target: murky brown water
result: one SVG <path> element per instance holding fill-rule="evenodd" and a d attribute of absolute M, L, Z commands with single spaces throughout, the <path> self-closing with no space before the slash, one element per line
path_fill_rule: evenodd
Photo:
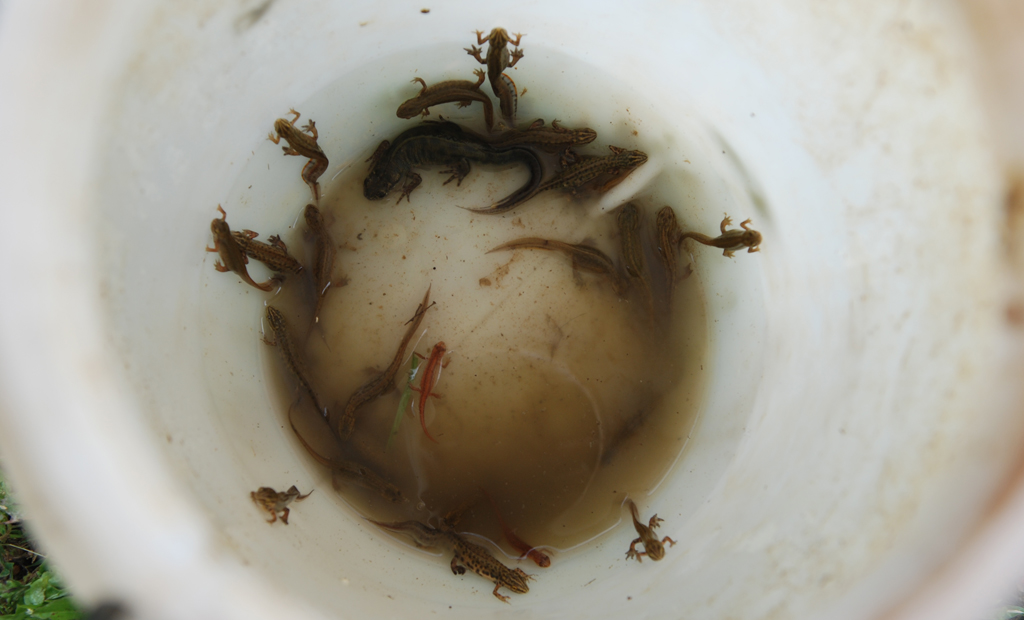
<path fill-rule="evenodd" d="M 429 169 L 410 203 L 394 204 L 397 192 L 382 202 L 367 202 L 361 192 L 367 164 L 356 163 L 327 186 L 322 208 L 338 249 L 334 274 L 348 277 L 348 286 L 329 290 L 317 325 L 312 327 L 313 287 L 302 277 L 292 278 L 270 302 L 286 314 L 294 339 L 302 344 L 312 383 L 332 413 L 327 423 L 300 389 L 296 389 L 273 347 L 265 347 L 266 363 L 279 394 L 282 417 L 289 414 L 305 440 L 321 457 L 353 459 L 398 487 L 406 501 L 394 503 L 345 476 L 336 477 L 337 489 L 360 514 L 384 521 L 415 519 L 434 524 L 453 508 L 469 505 L 456 529 L 482 535 L 517 556 L 502 538 L 498 522 L 481 489 L 493 496 L 506 521 L 528 544 L 564 550 L 580 545 L 618 521 L 623 494 L 642 496 L 658 484 L 682 451 L 703 395 L 707 329 L 699 275 L 676 283 L 669 310 L 668 277 L 654 253 L 654 211 L 663 206 L 641 196 L 636 201 L 646 212 L 642 232 L 655 309 L 654 316 L 637 290 L 620 300 L 608 280 L 590 273 L 573 274 L 569 258 L 558 252 L 528 249 L 487 253 L 489 249 L 516 238 L 534 236 L 595 246 L 618 262 L 620 254 L 615 212 L 599 213 L 592 198 L 574 199 L 552 191 L 503 216 L 481 216 L 456 207 L 485 205 L 522 182 L 523 171 L 476 166 L 461 188 L 440 185 L 444 177 Z M 435 305 L 427 311 L 396 377 L 396 388 L 358 410 L 354 435 L 341 443 L 331 431 L 351 394 L 389 364 L 428 285 Z M 415 392 L 390 449 L 386 449 L 414 352 L 426 357 L 440 340 L 450 352 L 425 411 L 425 426 L 436 443 L 427 438 L 419 421 L 419 393 Z M 312 246 L 297 233 L 286 241 L 298 257 Z"/>

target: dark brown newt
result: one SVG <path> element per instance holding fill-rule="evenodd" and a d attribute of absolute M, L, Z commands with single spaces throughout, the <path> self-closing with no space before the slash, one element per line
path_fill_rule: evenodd
<path fill-rule="evenodd" d="M 562 252 L 571 258 L 573 272 L 583 271 L 607 276 L 611 279 L 613 287 L 617 294 L 621 295 L 625 289 L 625 284 L 619 275 L 612 260 L 605 254 L 596 248 L 580 244 L 574 245 L 558 241 L 532 237 L 513 240 L 491 249 L 488 253 L 504 250 L 512 250 L 525 248 L 549 250 Z"/>
<path fill-rule="evenodd" d="M 310 396 L 317 410 L 326 418 L 328 414 L 327 408 L 323 405 L 308 378 L 308 373 L 303 363 L 299 352 L 290 336 L 287 323 L 282 313 L 271 305 L 267 305 L 266 314 L 268 323 L 274 336 L 274 341 L 268 340 L 265 335 L 263 340 L 266 344 L 277 347 L 287 367 Z"/>
<path fill-rule="evenodd" d="M 214 239 L 214 247 L 206 247 L 206 252 L 218 252 L 220 259 L 214 266 L 218 272 L 225 272 L 232 271 L 241 277 L 243 281 L 263 291 L 270 291 L 275 280 L 271 279 L 263 283 L 256 283 L 247 272 L 248 258 L 232 233 L 226 221 L 226 213 L 220 205 L 216 208 L 222 214 L 221 218 L 212 220 L 211 229 Z"/>
<path fill-rule="evenodd" d="M 544 174 L 543 165 L 537 154 L 527 148 L 517 146 L 499 149 L 488 144 L 479 137 L 450 122 L 426 123 L 403 132 L 392 141 L 383 141 L 368 161 L 373 162 L 364 183 L 364 196 L 370 200 L 382 200 L 404 179 L 408 179 L 398 200 L 409 197 L 423 179 L 413 171 L 414 167 L 446 165 L 451 167 L 441 172 L 452 174 L 445 184 L 455 180 L 459 185 L 470 171 L 470 161 L 485 164 L 503 165 L 513 163 L 524 163 L 530 168 L 530 178 L 524 186 L 494 205 L 480 211 L 499 213 L 510 210 L 535 193 L 540 185 Z"/>
<path fill-rule="evenodd" d="M 630 509 L 634 526 L 640 537 L 633 540 L 626 554 L 627 559 L 636 557 L 637 561 L 642 563 L 641 556 L 646 555 L 652 560 L 657 561 L 663 558 L 665 554 L 664 543 L 668 542 L 671 547 L 676 542 L 666 535 L 660 542 L 653 531 L 663 520 L 658 518 L 656 514 L 649 520 L 649 525 L 645 525 L 639 521 L 638 509 L 633 501 L 627 498 L 626 502 Z M 635 544 L 643 542 L 645 551 L 640 552 L 635 549 Z"/>
<path fill-rule="evenodd" d="M 453 80 L 441 82 L 428 87 L 426 83 L 422 78 L 416 77 L 411 81 L 418 82 L 422 85 L 422 89 L 417 96 L 402 103 L 397 111 L 397 117 L 405 119 L 413 118 L 418 115 L 429 116 L 429 108 L 436 105 L 455 102 L 459 103 L 459 107 L 468 107 L 473 100 L 483 103 L 485 124 L 489 130 L 493 127 L 493 106 L 489 96 L 481 91 L 480 87 L 486 77 L 483 70 L 478 69 L 473 72 L 479 77 L 476 83 L 466 80 Z"/>
<path fill-rule="evenodd" d="M 762 237 L 759 232 L 750 228 L 751 219 L 747 219 L 740 224 L 742 229 L 727 230 L 727 226 L 731 223 L 731 218 L 726 215 L 720 225 L 721 235 L 714 238 L 695 232 L 686 232 L 681 235 L 680 241 L 691 238 L 705 245 L 723 249 L 723 255 L 727 257 L 734 257 L 734 252 L 747 248 L 748 253 L 758 252 Z"/>
<path fill-rule="evenodd" d="M 391 363 L 386 370 L 356 390 L 349 399 L 338 424 L 338 436 L 343 440 L 347 439 L 354 430 L 357 409 L 394 387 L 395 377 L 404 359 L 405 351 L 410 341 L 418 330 L 426 311 L 429 307 L 430 287 L 417 309 Z"/>
<path fill-rule="evenodd" d="M 550 126 L 545 126 L 543 119 L 539 119 L 524 129 L 510 129 L 487 140 L 491 145 L 499 148 L 520 145 L 532 146 L 554 154 L 573 147 L 589 144 L 596 139 L 597 133 L 593 129 L 587 128 L 572 129 L 561 126 L 557 120 L 553 121 Z"/>
<path fill-rule="evenodd" d="M 653 298 L 649 274 L 645 263 L 640 232 L 643 214 L 638 206 L 631 202 L 620 207 L 617 216 L 617 222 L 622 260 L 627 279 L 639 287 L 647 311 L 653 318 Z"/>
<path fill-rule="evenodd" d="M 297 274 L 303 272 L 303 265 L 288 253 L 287 245 L 276 234 L 268 238 L 269 244 L 256 240 L 258 233 L 249 230 L 233 231 L 232 235 L 247 256 L 263 262 L 267 267 L 276 272 L 287 272 Z"/>
<path fill-rule="evenodd" d="M 502 529 L 505 539 L 521 554 L 519 560 L 528 557 L 535 562 L 538 566 L 546 568 L 550 566 L 551 562 L 549 557 L 534 546 L 530 545 L 517 536 L 505 521 L 496 503 L 490 494 L 481 488 L 480 490 L 489 501 Z"/>
<path fill-rule="evenodd" d="M 310 187 L 315 201 L 319 203 L 320 195 L 318 179 L 327 169 L 329 165 L 328 159 L 318 144 L 318 134 L 314 121 L 309 120 L 301 131 L 293 125 L 300 118 L 300 114 L 291 108 L 290 113 L 295 115 L 290 121 L 281 117 L 274 122 L 274 131 L 268 135 L 269 139 L 277 145 L 281 139 L 287 140 L 289 146 L 282 148 L 285 155 L 302 156 L 309 158 L 302 170 L 301 177 Z"/>
<path fill-rule="evenodd" d="M 300 501 L 309 496 L 312 492 L 302 495 L 294 484 L 286 492 L 276 492 L 272 487 L 261 487 L 256 491 L 250 493 L 252 499 L 255 504 L 272 516 L 268 523 L 273 523 L 277 521 L 279 511 L 284 513 L 279 517 L 287 526 L 290 513 L 288 506 L 292 501 Z"/>
<path fill-rule="evenodd" d="M 552 189 L 567 189 L 574 195 L 585 185 L 603 177 L 612 177 L 598 191 L 606 191 L 620 182 L 634 170 L 647 161 L 648 155 L 638 150 L 628 150 L 609 145 L 612 154 L 605 156 L 582 156 L 567 164 L 560 173 L 550 180 L 542 184 L 537 192 Z"/>
<path fill-rule="evenodd" d="M 348 280 L 344 278 L 335 279 L 333 273 L 336 251 L 335 244 L 326 226 L 321 212 L 314 204 L 308 204 L 304 211 L 304 217 L 308 228 L 314 240 L 314 259 L 312 270 L 316 296 L 316 300 L 314 312 L 314 322 L 319 322 L 319 314 L 323 300 L 329 288 L 347 285 Z"/>
<path fill-rule="evenodd" d="M 309 444 L 296 427 L 294 422 L 289 414 L 289 421 L 295 435 L 306 450 L 313 458 L 336 474 L 343 476 L 351 482 L 376 492 L 395 504 L 405 500 L 399 488 L 368 467 L 347 459 L 331 459 L 320 454 Z"/>
<path fill-rule="evenodd" d="M 529 592 L 528 580 L 533 578 L 519 568 L 511 569 L 500 562 L 484 547 L 468 541 L 452 530 L 434 528 L 417 521 L 409 521 L 390 523 L 384 523 L 368 519 L 371 523 L 388 530 L 408 533 L 419 547 L 447 548 L 454 553 L 450 564 L 453 574 L 464 575 L 467 569 L 496 584 L 492 594 L 504 603 L 510 598 L 497 592 L 502 586 L 516 593 L 524 594 Z"/>
<path fill-rule="evenodd" d="M 475 46 L 463 49 L 480 63 L 487 66 L 487 75 L 494 94 L 498 97 L 503 115 L 510 119 L 514 117 L 515 111 L 515 103 L 513 98 L 515 91 L 514 87 L 502 81 L 502 75 L 506 68 L 513 67 L 525 54 L 518 48 L 523 34 L 515 34 L 515 41 L 511 40 L 507 31 L 502 28 L 494 28 L 485 38 L 482 31 L 476 31 L 477 45 L 488 43 L 486 58 L 481 56 L 481 49 Z M 507 48 L 510 43 L 516 47 L 510 54 Z"/>

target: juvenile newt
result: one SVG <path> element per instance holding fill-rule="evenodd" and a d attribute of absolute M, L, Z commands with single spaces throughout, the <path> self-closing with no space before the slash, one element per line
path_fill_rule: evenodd
<path fill-rule="evenodd" d="M 657 212 L 656 219 L 657 252 L 670 276 L 670 283 L 675 283 L 676 275 L 678 259 L 678 247 L 681 242 L 683 233 L 678 223 L 674 209 L 666 205 Z"/>
<path fill-rule="evenodd" d="M 492 507 L 502 529 L 505 538 L 521 555 L 519 559 L 528 557 L 535 562 L 538 566 L 546 568 L 550 566 L 550 558 L 538 549 L 527 543 L 517 536 L 505 521 L 496 503 L 490 494 L 481 488 L 481 490 L 488 500 Z"/>
<path fill-rule="evenodd" d="M 642 217 L 642 211 L 631 201 L 620 208 L 617 217 L 617 221 L 623 264 L 627 277 L 639 286 L 648 312 L 653 316 L 653 297 L 640 239 L 640 232 Z"/>
<path fill-rule="evenodd" d="M 532 237 L 513 240 L 491 249 L 488 253 L 504 250 L 512 250 L 525 248 L 549 250 L 562 252 L 571 258 L 573 272 L 583 271 L 607 276 L 611 279 L 614 290 L 620 295 L 625 291 L 625 283 L 620 277 L 611 259 L 605 254 L 596 248 L 580 244 L 574 245 L 558 241 Z"/>
<path fill-rule="evenodd" d="M 450 529 L 437 529 L 416 521 L 384 523 L 368 519 L 371 523 L 388 530 L 407 532 L 420 547 L 448 548 L 454 554 L 450 564 L 453 574 L 464 575 L 467 569 L 496 584 L 492 594 L 503 602 L 508 603 L 509 597 L 502 595 L 498 592 L 499 588 L 505 587 L 513 592 L 523 594 L 528 593 L 529 589 L 527 581 L 532 577 L 520 569 L 511 569 L 500 562 L 484 547 L 465 540 L 462 536 Z"/>
<path fill-rule="evenodd" d="M 422 89 L 417 96 L 402 103 L 397 111 L 397 117 L 405 119 L 413 118 L 418 115 L 428 116 L 430 107 L 441 104 L 455 102 L 459 103 L 459 107 L 468 107 L 473 100 L 483 103 L 485 123 L 488 129 L 493 128 L 493 106 L 489 97 L 479 89 L 485 78 L 485 72 L 479 68 L 473 72 L 478 76 L 478 81 L 474 82 L 466 80 L 453 80 L 441 82 L 429 87 L 422 78 L 416 77 L 412 81 L 421 83 Z"/>
<path fill-rule="evenodd" d="M 211 225 L 214 241 L 214 247 L 206 247 L 206 252 L 215 252 L 219 254 L 220 261 L 215 262 L 215 269 L 219 272 L 225 272 L 232 271 L 241 277 L 243 281 L 263 291 L 268 291 L 272 290 L 273 279 L 263 283 L 256 283 L 247 272 L 248 259 L 226 222 L 226 213 L 219 204 L 218 211 L 222 214 L 221 218 L 212 220 Z"/>
<path fill-rule="evenodd" d="M 356 390 L 349 399 L 338 424 L 338 435 L 343 440 L 347 439 L 351 434 L 354 428 L 356 411 L 363 405 L 375 399 L 387 391 L 393 388 L 397 372 L 403 361 L 406 348 L 413 337 L 418 330 L 426 311 L 429 307 L 430 287 L 417 309 L 391 363 L 385 371 Z"/>
<path fill-rule="evenodd" d="M 750 228 L 751 219 L 747 219 L 740 224 L 742 229 L 727 230 L 727 226 L 731 223 L 731 219 L 727 214 L 720 224 L 721 235 L 714 238 L 695 232 L 686 232 L 681 235 L 680 242 L 686 239 L 691 238 L 705 245 L 723 249 L 723 255 L 727 257 L 734 257 L 734 252 L 748 247 L 747 253 L 758 252 L 762 237 L 759 232 Z"/>
<path fill-rule="evenodd" d="M 306 450 L 313 458 L 336 474 L 346 477 L 349 481 L 374 491 L 393 503 L 402 502 L 404 498 L 399 488 L 368 467 L 347 459 L 334 459 L 328 458 L 316 452 L 314 448 L 309 444 L 297 429 L 294 422 L 289 414 L 289 421 L 295 435 Z"/>
<path fill-rule="evenodd" d="M 308 374 L 295 345 L 288 332 L 287 323 L 282 313 L 271 305 L 267 305 L 266 313 L 267 319 L 274 337 L 274 341 L 268 340 L 265 335 L 263 340 L 266 344 L 277 347 L 287 367 L 310 396 L 317 410 L 326 418 L 329 412 L 323 405 L 308 378 Z"/>
<path fill-rule="evenodd" d="M 631 511 L 634 526 L 640 537 L 633 540 L 626 555 L 627 559 L 636 557 L 637 561 L 642 563 L 641 556 L 646 555 L 652 560 L 657 561 L 663 558 L 665 553 L 664 543 L 668 542 L 671 547 L 676 542 L 666 535 L 660 542 L 653 531 L 663 520 L 658 518 L 656 514 L 649 520 L 649 525 L 645 525 L 639 521 L 638 509 L 633 501 L 627 498 L 627 503 Z M 640 552 L 635 549 L 635 544 L 643 542 L 645 551 Z"/>
<path fill-rule="evenodd" d="M 530 179 L 518 190 L 494 205 L 480 211 L 498 213 L 510 210 L 535 193 L 541 183 L 544 173 L 542 162 L 534 152 L 526 148 L 515 146 L 501 149 L 491 146 L 481 138 L 463 130 L 453 122 L 426 123 L 403 132 L 391 142 L 384 140 L 368 161 L 373 162 L 364 183 L 364 196 L 371 201 L 385 198 L 403 179 L 408 179 L 398 199 L 409 198 L 423 179 L 413 171 L 414 167 L 446 165 L 451 167 L 441 172 L 451 174 L 444 184 L 456 180 L 458 185 L 470 173 L 470 161 L 482 164 L 503 165 L 513 163 L 524 163 L 530 168 Z"/>
<path fill-rule="evenodd" d="M 435 344 L 427 361 L 419 389 L 412 386 L 413 390 L 420 392 L 419 405 L 419 417 L 423 431 L 428 438 L 435 443 L 439 443 L 430 435 L 425 422 L 425 407 L 429 396 L 442 397 L 442 395 L 431 392 L 439 377 L 441 368 L 447 364 L 442 364 L 442 360 L 447 352 L 445 343 L 441 341 Z"/>
<path fill-rule="evenodd" d="M 274 523 L 278 518 L 278 513 L 283 512 L 280 518 L 287 526 L 290 512 L 288 505 L 293 501 L 300 501 L 309 496 L 312 492 L 302 495 L 294 484 L 286 492 L 277 492 L 271 487 L 261 487 L 256 491 L 250 493 L 251 498 L 254 503 L 273 517 L 267 523 Z"/>
<path fill-rule="evenodd" d="M 279 118 L 274 123 L 274 131 L 268 135 L 269 139 L 277 145 L 281 139 L 286 140 L 289 146 L 282 148 L 285 155 L 302 156 L 309 158 L 302 170 L 301 177 L 310 187 L 315 201 L 319 204 L 320 194 L 318 179 L 327 169 L 329 165 L 328 159 L 318 144 L 318 134 L 314 121 L 310 120 L 300 131 L 294 124 L 300 118 L 300 113 L 291 108 L 290 114 L 294 114 L 294 118 L 290 120 Z"/>
<path fill-rule="evenodd" d="M 499 148 L 520 145 L 532 146 L 553 153 L 561 152 L 569 148 L 588 144 L 596 140 L 597 134 L 593 129 L 587 128 L 572 129 L 561 126 L 557 120 L 553 121 L 550 126 L 545 126 L 543 119 L 539 119 L 524 129 L 511 129 L 487 140 L 491 145 Z"/>
<path fill-rule="evenodd" d="M 314 259 L 312 271 L 316 295 L 316 302 L 314 312 L 314 321 L 319 322 L 319 314 L 324 297 L 331 286 L 344 286 L 348 280 L 343 278 L 337 283 L 333 278 L 333 270 L 336 252 L 335 244 L 324 222 L 322 214 L 318 208 L 312 204 L 307 204 L 304 211 L 304 217 L 308 228 L 314 240 Z"/>
<path fill-rule="evenodd" d="M 276 234 L 268 238 L 269 244 L 256 240 L 258 233 L 250 230 L 232 231 L 233 237 L 247 256 L 263 262 L 270 269 L 277 272 L 302 273 L 303 265 L 288 253 L 286 244 Z"/>
<path fill-rule="evenodd" d="M 628 150 L 609 145 L 612 154 L 605 156 L 587 156 L 579 157 L 576 161 L 568 163 L 558 175 L 541 185 L 537 192 L 553 189 L 567 189 L 574 195 L 585 185 L 603 177 L 612 177 L 605 184 L 600 187 L 598 191 L 606 191 L 620 182 L 636 168 L 645 163 L 649 156 L 638 150 Z"/>
<path fill-rule="evenodd" d="M 510 119 L 514 117 L 514 101 L 512 97 L 515 92 L 514 87 L 502 82 L 501 77 L 506 68 L 513 67 L 525 54 L 518 48 L 523 34 L 515 34 L 515 41 L 511 40 L 507 31 L 502 28 L 494 28 L 485 38 L 482 31 L 475 31 L 477 38 L 477 45 L 488 43 L 486 58 L 481 56 L 481 49 L 475 46 L 463 49 L 480 63 L 487 66 L 487 74 L 493 93 L 498 97 L 503 115 Z M 510 43 L 517 47 L 510 54 L 507 48 Z"/>

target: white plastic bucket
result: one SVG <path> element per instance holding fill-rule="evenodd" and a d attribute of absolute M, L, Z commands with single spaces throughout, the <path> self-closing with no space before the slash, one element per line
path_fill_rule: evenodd
<path fill-rule="evenodd" d="M 0 310 L 4 461 L 52 558 L 84 600 L 119 599 L 143 618 L 418 617 L 439 612 L 462 618 L 516 614 L 538 617 L 859 618 L 915 613 L 912 595 L 946 566 L 950 576 L 996 543 L 984 541 L 1001 516 L 1020 514 L 1018 467 L 1020 342 L 1006 309 L 1010 266 L 1001 245 L 1003 176 L 971 73 L 971 40 L 955 7 L 852 3 L 811 6 L 798 2 L 616 5 L 519 3 L 498 13 L 478 2 L 431 5 L 248 2 L 214 5 L 109 0 L 85 5 L 61 2 L 10 3 L 0 36 L 0 109 L 9 126 L 0 197 L 5 206 L 9 299 Z M 247 493 L 264 484 L 329 487 L 326 476 L 300 457 L 266 394 L 254 320 L 236 320 L 254 294 L 227 278 L 215 279 L 204 246 L 215 204 L 239 197 L 239 172 L 257 156 L 272 120 L 386 58 L 431 77 L 416 51 L 449 46 L 456 62 L 477 30 L 500 26 L 524 33 L 523 88 L 531 59 L 569 58 L 628 85 L 664 117 L 722 149 L 707 190 L 715 205 L 688 204 L 693 219 L 714 228 L 723 200 L 756 220 L 765 238 L 762 253 L 731 262 L 705 260 L 711 354 L 703 414 L 681 461 L 655 497 L 665 533 L 679 542 L 660 563 L 626 561 L 623 553 L 633 535 L 627 524 L 580 554 L 537 575 L 529 593 L 501 606 L 477 576 L 454 577 L 440 560 L 396 547 L 324 491 L 302 502 L 289 527 L 267 527 Z M 378 80 L 350 84 L 373 105 L 318 114 L 318 128 L 384 109 L 326 176 L 399 125 L 392 115 L 408 76 L 393 81 L 383 69 Z M 953 579 L 950 611 L 980 604 L 976 591 Z M 262 206 L 255 197 L 244 215 L 259 219 Z M 293 182 L 296 206 L 308 188 Z"/>

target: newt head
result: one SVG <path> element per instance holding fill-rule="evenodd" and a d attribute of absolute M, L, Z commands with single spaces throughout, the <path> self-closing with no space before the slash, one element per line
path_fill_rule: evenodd
<path fill-rule="evenodd" d="M 400 182 L 402 175 L 401 171 L 392 166 L 374 164 L 364 181 L 364 197 L 370 200 L 380 200 L 386 197 L 395 186 Z"/>
<path fill-rule="evenodd" d="M 218 218 L 211 221 L 211 230 L 214 236 L 215 242 L 225 242 L 226 240 L 231 238 L 231 231 L 229 226 L 225 220 L 220 218 Z"/>

